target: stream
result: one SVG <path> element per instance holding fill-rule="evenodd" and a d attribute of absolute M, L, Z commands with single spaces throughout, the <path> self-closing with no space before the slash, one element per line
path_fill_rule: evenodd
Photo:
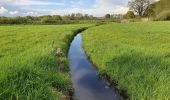
<path fill-rule="evenodd" d="M 100 79 L 96 69 L 95 68 L 86 55 L 83 48 L 82 47 L 82 36 L 80 32 L 74 39 L 72 42 L 70 47 L 68 56 L 69 60 L 70 69 L 71 69 L 72 80 L 74 91 L 74 95 L 76 99 L 81 100 L 119 100 L 120 98 L 116 91 L 112 88 L 109 88 L 104 80 Z"/>

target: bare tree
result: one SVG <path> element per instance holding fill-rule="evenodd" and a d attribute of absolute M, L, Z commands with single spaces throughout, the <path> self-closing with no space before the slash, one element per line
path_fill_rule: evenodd
<path fill-rule="evenodd" d="M 133 0 L 129 2 L 130 11 L 131 10 L 132 10 L 138 14 L 139 16 L 143 16 L 143 15 L 150 3 L 150 0 Z"/>

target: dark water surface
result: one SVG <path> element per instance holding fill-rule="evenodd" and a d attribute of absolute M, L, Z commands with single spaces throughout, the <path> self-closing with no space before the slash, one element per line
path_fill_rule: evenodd
<path fill-rule="evenodd" d="M 82 38 L 81 34 L 78 34 L 74 39 L 72 43 L 71 44 L 69 51 L 69 62 L 72 76 L 73 86 L 75 90 L 75 95 L 76 99 L 81 100 L 119 100 L 119 96 L 117 94 L 114 89 L 107 87 L 106 83 L 102 80 L 101 80 L 97 74 L 97 72 L 93 65 L 91 63 L 88 59 L 82 47 Z"/>

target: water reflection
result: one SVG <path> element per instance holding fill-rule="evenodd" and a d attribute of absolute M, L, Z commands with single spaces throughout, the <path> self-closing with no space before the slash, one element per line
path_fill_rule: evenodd
<path fill-rule="evenodd" d="M 118 100 L 119 98 L 118 94 L 117 96 L 115 90 L 110 88 L 105 88 L 107 87 L 105 82 L 99 78 L 99 77 L 96 70 L 90 62 L 85 54 L 85 53 L 82 47 L 82 39 L 81 34 L 78 34 L 74 39 L 70 47 L 69 52 L 69 60 L 71 72 L 72 76 L 73 86 L 75 90 L 75 95 L 78 100 Z"/>

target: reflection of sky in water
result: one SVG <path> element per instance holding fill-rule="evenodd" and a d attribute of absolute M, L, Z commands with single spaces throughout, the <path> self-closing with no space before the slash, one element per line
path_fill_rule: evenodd
<path fill-rule="evenodd" d="M 116 94 L 114 90 L 109 88 L 105 88 L 106 86 L 105 82 L 99 79 L 99 78 L 95 69 L 89 61 L 86 56 L 83 49 L 82 48 L 82 43 L 81 34 L 80 34 L 76 36 L 71 45 L 69 52 L 69 61 L 71 68 L 72 77 L 73 83 L 75 90 L 75 94 L 78 99 L 79 100 L 116 100 L 118 99 L 118 95 L 117 97 Z"/>

